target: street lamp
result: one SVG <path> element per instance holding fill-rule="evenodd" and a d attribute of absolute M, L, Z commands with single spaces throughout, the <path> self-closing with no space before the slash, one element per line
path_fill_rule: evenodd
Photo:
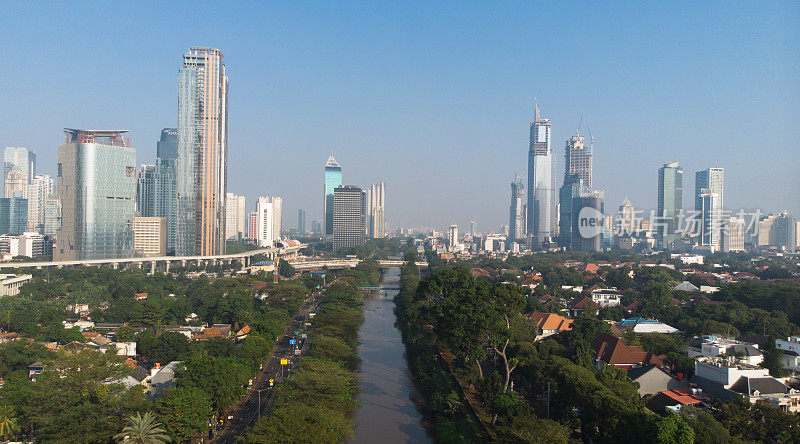
<path fill-rule="evenodd" d="M 258 389 L 254 390 L 258 393 L 258 418 L 262 417 L 261 416 L 261 392 L 271 390 L 268 388 L 264 388 L 266 389 Z"/>

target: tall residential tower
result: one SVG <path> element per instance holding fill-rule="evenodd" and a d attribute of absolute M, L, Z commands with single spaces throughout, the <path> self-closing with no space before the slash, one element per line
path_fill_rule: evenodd
<path fill-rule="evenodd" d="M 511 197 L 509 225 L 509 237 L 508 239 L 509 245 L 514 242 L 518 242 L 523 240 L 525 236 L 525 215 L 524 192 L 524 186 L 521 178 L 516 178 L 511 184 Z"/>
<path fill-rule="evenodd" d="M 324 202 L 323 213 L 324 235 L 329 236 L 333 235 L 333 208 L 334 190 L 342 185 L 342 169 L 340 165 L 331 154 L 324 167 Z"/>
<path fill-rule="evenodd" d="M 678 161 L 666 163 L 658 170 L 658 205 L 656 226 L 658 230 L 658 238 L 661 248 L 666 248 L 668 244 L 680 238 L 679 226 L 680 214 L 683 208 L 682 196 L 683 192 L 682 183 L 683 171 L 680 167 Z"/>

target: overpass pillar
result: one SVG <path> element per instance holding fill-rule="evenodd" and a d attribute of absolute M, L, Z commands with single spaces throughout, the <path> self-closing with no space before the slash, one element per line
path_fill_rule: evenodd
<path fill-rule="evenodd" d="M 181 266 L 185 268 L 187 264 L 186 260 L 181 260 Z"/>
<path fill-rule="evenodd" d="M 150 269 L 150 273 L 152 276 L 155 272 L 156 266 L 156 261 L 151 261 L 150 265 L 151 265 Z"/>
<path fill-rule="evenodd" d="M 165 260 L 165 273 L 169 273 L 170 261 L 171 260 L 167 260 L 166 262 Z"/>
<path fill-rule="evenodd" d="M 119 267 L 119 263 L 117 262 L 113 262 L 112 264 L 112 268 L 114 269 L 118 269 Z"/>

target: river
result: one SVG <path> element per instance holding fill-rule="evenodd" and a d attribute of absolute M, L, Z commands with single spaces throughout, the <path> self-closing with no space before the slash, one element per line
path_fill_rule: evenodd
<path fill-rule="evenodd" d="M 364 322 L 360 330 L 360 344 L 358 351 L 361 360 L 358 377 L 359 387 L 358 401 L 360 406 L 354 415 L 355 433 L 349 443 L 397 443 L 401 442 L 428 443 L 432 442 L 421 422 L 423 417 L 417 410 L 411 398 L 416 395 L 405 357 L 405 349 L 400 332 L 395 325 L 394 304 L 393 299 L 398 290 L 374 291 L 363 300 Z M 398 284 L 399 279 L 399 268 L 392 268 L 385 271 L 382 277 L 382 285 Z"/>

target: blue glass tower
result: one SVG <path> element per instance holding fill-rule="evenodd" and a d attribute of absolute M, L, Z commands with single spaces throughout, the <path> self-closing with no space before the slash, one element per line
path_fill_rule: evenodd
<path fill-rule="evenodd" d="M 331 154 L 324 167 L 324 225 L 325 223 L 324 232 L 325 236 L 333 235 L 333 218 L 334 190 L 338 187 L 342 186 L 342 168 Z"/>

